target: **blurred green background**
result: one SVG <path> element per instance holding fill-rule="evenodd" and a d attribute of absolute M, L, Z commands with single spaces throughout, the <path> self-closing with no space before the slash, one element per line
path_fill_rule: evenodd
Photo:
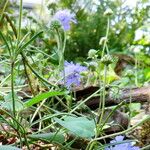
<path fill-rule="evenodd" d="M 72 28 L 67 34 L 67 42 L 65 56 L 66 60 L 81 60 L 87 57 L 88 51 L 91 49 L 101 50 L 102 48 L 99 44 L 100 39 L 105 36 L 107 23 L 107 17 L 103 15 L 107 8 L 111 8 L 113 10 L 113 14 L 111 17 L 108 48 L 109 47 L 111 53 L 115 53 L 132 54 L 134 49 L 138 47 L 145 57 L 149 57 L 150 53 L 150 1 L 148 0 L 133 1 L 123 0 L 62 0 L 54 1 L 46 0 L 34 2 L 32 5 L 32 1 L 24 0 L 24 17 L 23 26 L 22 30 L 24 34 L 28 31 L 30 31 L 34 33 L 40 30 L 45 30 L 45 34 L 38 40 L 35 42 L 35 46 L 39 46 L 41 50 L 51 54 L 53 59 L 57 59 L 54 53 L 56 46 L 56 42 L 52 36 L 48 31 L 49 24 L 51 17 L 57 10 L 62 9 L 69 9 L 76 14 L 77 24 L 72 24 Z M 19 13 L 18 8 L 17 1 L 13 0 L 7 6 L 7 14 L 13 21 L 16 26 L 17 24 L 17 17 Z M 6 29 L 6 24 L 8 20 L 6 18 L 2 18 L 0 24 L 1 30 L 6 30 L 11 34 L 12 30 L 9 23 Z M 1 0 L 0 5 L 0 10 L 1 12 L 6 1 L 5 0 Z M 2 25 L 5 24 L 5 27 Z"/>

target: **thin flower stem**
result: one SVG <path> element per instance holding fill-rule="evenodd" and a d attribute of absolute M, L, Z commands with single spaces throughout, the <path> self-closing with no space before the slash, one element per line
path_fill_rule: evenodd
<path fill-rule="evenodd" d="M 138 88 L 138 70 L 137 72 L 138 66 L 138 60 L 136 54 L 135 55 L 135 84 Z"/>
<path fill-rule="evenodd" d="M 63 40 L 61 35 L 59 31 L 60 30 L 56 30 L 57 37 L 56 35 L 57 39 L 57 44 L 58 50 L 57 51 L 59 58 L 59 72 L 63 71 L 61 72 L 63 72 L 63 76 L 64 84 L 65 86 L 65 75 L 64 60 L 64 55 L 66 43 L 66 34 L 64 30 L 64 40 Z"/>
<path fill-rule="evenodd" d="M 72 113 L 76 110 L 86 102 L 98 93 L 103 89 L 103 87 L 101 88 L 92 94 L 84 100 L 73 109 L 69 112 Z"/>
<path fill-rule="evenodd" d="M 14 89 L 14 74 L 15 60 L 16 56 L 12 54 L 11 58 L 12 56 L 11 61 L 11 84 L 12 98 L 12 102 L 13 112 L 13 116 L 16 117 L 15 114 L 15 110 L 16 112 L 15 108 L 15 104 Z M 22 14 L 22 0 L 20 0 L 20 6 L 19 21 L 18 35 L 17 38 L 17 46 L 16 50 L 17 50 L 20 39 L 21 30 L 21 26 Z"/>
<path fill-rule="evenodd" d="M 19 13 L 19 25 L 17 37 L 17 48 L 20 40 L 21 34 L 21 28 L 22 16 L 23 2 L 23 0 L 20 0 Z"/>
<path fill-rule="evenodd" d="M 105 102 L 106 88 L 106 84 L 107 70 L 107 66 L 108 65 L 104 64 L 104 74 L 103 79 L 104 77 L 103 82 L 103 87 L 102 96 L 100 91 L 100 100 L 99 105 L 98 114 L 100 118 L 98 118 L 98 128 L 97 132 L 95 136 L 95 138 L 99 136 L 99 127 L 103 128 L 101 126 L 101 124 L 103 119 L 105 108 Z M 110 54 L 109 53 L 108 47 L 107 44 L 109 31 L 110 25 L 110 21 L 108 16 L 107 21 L 107 25 L 106 34 L 105 38 L 106 38 L 104 41 L 103 47 L 102 51 L 101 58 L 103 57 L 105 53 L 105 49 L 106 49 L 106 53 Z M 92 142 L 89 144 L 88 145 L 89 150 L 92 150 L 94 145 L 95 145 L 95 142 Z M 101 80 L 100 71 L 99 73 L 99 77 L 100 83 L 99 83 L 101 87 Z"/>
<path fill-rule="evenodd" d="M 15 110 L 15 99 L 14 92 L 15 94 L 14 89 L 14 66 L 15 64 L 13 60 L 12 59 L 11 66 L 11 86 L 12 98 L 12 102 L 13 112 L 13 116 L 16 117 Z"/>
<path fill-rule="evenodd" d="M 66 36 L 66 32 L 64 30 L 64 37 L 63 48 L 62 47 L 63 54 L 64 54 L 66 46 L 66 40 L 67 40 Z"/>
<path fill-rule="evenodd" d="M 36 109 L 36 110 L 33 115 L 30 122 L 32 123 L 35 117 L 40 110 L 41 106 L 42 107 L 46 100 L 43 100 L 40 104 Z"/>
<path fill-rule="evenodd" d="M 27 68 L 24 57 L 22 56 L 22 59 L 25 73 L 26 74 L 29 85 L 32 95 L 35 96 L 35 94 L 34 89 L 33 89 L 31 80 L 28 74 Z M 22 53 L 20 54 L 22 55 Z"/>
<path fill-rule="evenodd" d="M 102 119 L 103 115 L 104 112 L 103 112 L 105 108 L 104 109 L 105 105 L 104 107 L 105 103 L 104 101 L 105 97 L 105 88 L 104 86 L 103 92 L 103 94 L 102 96 L 100 91 L 100 95 L 99 110 L 98 109 L 99 113 L 98 113 L 100 117 L 101 106 L 102 108 L 102 114 L 100 118 L 97 118 L 101 120 L 98 120 L 98 123 L 100 123 Z M 101 58 L 104 56 L 105 50 L 106 48 L 108 54 L 109 52 L 107 45 L 108 34 L 109 34 L 110 23 L 109 16 L 107 20 L 107 24 L 106 37 L 105 35 L 106 39 L 104 42 L 102 53 Z M 105 86 L 106 82 L 105 79 L 106 81 L 106 75 L 105 75 L 107 71 L 106 65 L 104 68 L 104 83 L 105 81 L 104 85 Z M 99 78 L 100 82 L 99 80 L 100 83 L 99 83 L 101 87 L 101 81 L 100 70 L 99 72 Z M 102 102 L 101 100 L 102 98 Z"/>
<path fill-rule="evenodd" d="M 63 60 L 62 64 L 63 62 L 62 66 L 63 64 L 63 70 L 64 82 L 64 86 L 66 82 L 65 79 L 66 79 L 65 76 L 65 69 L 64 62 L 65 64 L 64 56 L 66 44 L 66 32 L 64 30 L 64 39 L 62 51 Z"/>
<path fill-rule="evenodd" d="M 102 53 L 102 58 L 104 56 L 105 50 L 107 44 L 109 31 L 110 25 L 110 21 L 109 16 L 107 20 L 107 24 L 106 37 L 105 35 L 106 40 L 104 42 Z"/>
<path fill-rule="evenodd" d="M 99 123 L 98 121 L 99 126 L 102 122 L 103 117 L 104 115 L 105 107 L 105 103 L 106 89 L 106 85 L 107 71 L 107 66 L 105 63 L 104 68 L 104 76 L 103 85 L 103 89 L 102 102 L 102 108 L 103 109 L 99 108 L 99 115 L 101 112 Z"/>
<path fill-rule="evenodd" d="M 124 106 L 125 101 L 123 101 L 115 107 L 108 115 L 105 120 L 101 126 L 102 129 L 105 124 L 106 122 L 107 124 L 108 119 L 112 116 L 115 111 L 115 110 L 119 109 L 123 104 Z"/>
<path fill-rule="evenodd" d="M 132 93 L 131 88 L 130 86 L 129 89 L 129 93 L 130 91 L 129 95 L 129 99 L 130 101 L 128 105 L 127 106 L 129 113 L 129 118 L 128 129 L 130 127 L 131 121 L 131 116 L 132 118 L 131 113 L 130 107 L 129 104 L 130 106 L 132 102 L 132 98 L 131 91 Z M 130 80 L 131 82 L 131 79 Z"/>

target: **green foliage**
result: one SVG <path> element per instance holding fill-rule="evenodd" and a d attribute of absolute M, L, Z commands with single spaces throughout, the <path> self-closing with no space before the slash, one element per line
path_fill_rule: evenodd
<path fill-rule="evenodd" d="M 1 106 L 2 108 L 12 112 L 13 111 L 12 100 L 12 93 L 9 93 L 8 95 L 4 97 L 4 102 L 1 102 Z M 16 110 L 17 112 L 23 110 L 24 108 L 23 102 L 19 99 L 19 97 L 15 94 L 14 98 L 15 96 L 15 102 Z"/>
<path fill-rule="evenodd" d="M 49 3 L 48 10 L 52 16 L 58 9 L 67 9 L 76 14 L 77 24 L 71 24 L 71 30 L 66 32 L 60 27 L 60 23 L 54 21 L 53 27 L 48 23 L 47 18 L 51 21 L 48 15 L 42 18 L 42 13 L 38 16 L 32 16 L 28 11 L 35 12 L 31 9 L 24 12 L 20 2 L 20 14 L 18 18 L 13 12 L 16 8 L 8 7 L 7 1 L 0 1 L 0 25 L 1 29 L 0 34 L 0 96 L 1 94 L 0 120 L 1 124 L 0 129 L 0 137 L 4 138 L 2 144 L 8 143 L 12 136 L 12 144 L 21 147 L 26 146 L 30 150 L 30 144 L 41 146 L 41 149 L 48 144 L 52 145 L 56 149 L 68 148 L 71 150 L 77 145 L 82 141 L 82 143 L 79 149 L 92 149 L 98 146 L 104 147 L 102 140 L 107 143 L 107 138 L 111 138 L 116 135 L 125 134 L 133 130 L 145 121 L 142 121 L 130 128 L 127 120 L 124 116 L 129 113 L 131 119 L 140 112 L 141 105 L 136 103 L 127 104 L 129 109 L 122 111 L 125 101 L 119 102 L 115 101 L 118 105 L 107 108 L 107 99 L 119 99 L 121 96 L 120 88 L 126 88 L 138 87 L 149 84 L 150 78 L 149 48 L 150 42 L 147 34 L 135 41 L 135 32 L 140 29 L 147 33 L 149 31 L 149 27 L 146 22 L 149 15 L 148 5 L 143 5 L 149 2 L 146 0 L 140 1 L 134 9 L 124 5 L 122 0 L 115 0 L 111 1 L 103 0 L 96 2 L 89 0 L 85 1 L 73 0 L 59 0 L 59 3 Z M 89 68 L 85 71 L 77 76 L 82 76 L 80 86 L 74 86 L 66 92 L 62 91 L 65 87 L 66 82 L 65 77 L 70 73 L 68 68 L 68 74 L 65 74 L 64 60 L 79 61 L 83 65 Z M 124 57 L 119 57 L 119 53 L 130 55 L 133 59 L 130 65 L 130 58 L 123 65 L 119 65 L 124 61 Z M 121 130 L 121 132 L 105 135 L 109 129 L 116 127 Z M 109 8 L 113 10 L 112 16 L 103 14 Z M 16 147 L 6 146 L 0 146 L 0 149 L 11 149 Z M 88 107 L 89 103 L 97 104 L 95 109 Z M 138 53 L 134 51 L 137 46 L 142 47 Z M 115 70 L 118 66 L 122 69 L 120 74 Z M 28 22 L 25 26 L 21 26 L 22 22 Z M 73 72 L 73 76 L 77 74 L 78 70 Z M 41 11 L 46 8 L 41 6 Z M 61 74 L 64 69 L 63 77 Z M 122 123 L 127 122 L 126 126 Z M 119 115 L 115 114 L 117 111 Z"/>
<path fill-rule="evenodd" d="M 111 49 L 111 52 L 124 52 L 125 53 L 128 48 L 129 47 L 127 46 L 132 45 L 133 41 L 134 43 L 135 31 L 142 26 L 144 21 L 146 21 L 149 12 L 148 11 L 148 6 L 145 8 L 143 4 L 139 2 L 136 7 L 137 8 L 131 8 L 128 6 L 123 6 L 123 2 L 121 0 L 109 1 L 104 1 L 106 0 L 100 1 L 99 5 L 94 4 L 92 1 L 88 1 L 85 3 L 80 2 L 76 0 L 77 1 L 66 1 L 60 0 L 60 7 L 64 8 L 68 8 L 75 12 L 78 23 L 77 24 L 72 26 L 72 29 L 70 33 L 70 37 L 71 37 L 67 42 L 66 54 L 66 58 L 70 60 L 74 59 L 78 57 L 86 57 L 89 49 L 102 49 L 102 47 L 98 44 L 101 37 L 104 37 L 105 35 L 107 21 L 107 17 L 103 15 L 108 6 L 109 7 L 113 10 L 113 16 L 111 16 L 111 26 L 109 34 L 109 43 L 108 47 L 112 48 Z M 132 13 L 128 13 L 131 12 L 132 10 Z"/>
<path fill-rule="evenodd" d="M 132 117 L 136 116 L 139 112 L 141 107 L 141 104 L 139 103 L 131 103 L 130 105 L 129 103 L 129 108 L 131 112 L 131 117 Z"/>
<path fill-rule="evenodd" d="M 56 118 L 55 117 L 55 121 L 65 128 L 67 129 L 77 136 L 82 137 L 90 138 L 94 136 L 95 134 L 95 126 L 96 128 L 94 121 L 95 120 L 89 120 L 85 117 L 74 117 L 68 116 L 63 119 L 65 120 L 63 120 Z"/>
<path fill-rule="evenodd" d="M 38 134 L 28 135 L 30 136 L 27 136 L 33 140 L 39 140 L 46 141 L 54 143 L 56 142 L 57 143 L 61 143 L 61 144 L 65 142 L 65 138 L 63 134 L 59 133 L 44 133 L 46 134 L 42 133 L 44 134 Z"/>
<path fill-rule="evenodd" d="M 51 92 L 43 93 L 42 93 L 31 99 L 24 103 L 24 104 L 26 107 L 30 107 L 34 105 L 35 104 L 37 104 L 42 101 L 50 97 L 62 95 L 64 95 L 64 92 L 50 91 Z"/>

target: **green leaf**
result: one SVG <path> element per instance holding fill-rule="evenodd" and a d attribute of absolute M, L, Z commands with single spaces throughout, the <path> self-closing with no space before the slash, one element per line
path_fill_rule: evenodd
<path fill-rule="evenodd" d="M 26 107 L 30 107 L 33 106 L 33 105 L 38 103 L 45 99 L 49 98 L 50 97 L 61 95 L 64 95 L 64 92 L 50 91 L 52 92 L 42 93 L 31 99 L 24 103 L 24 104 Z"/>
<path fill-rule="evenodd" d="M 13 111 L 12 100 L 12 93 L 10 92 L 9 94 L 4 97 L 5 102 L 4 100 L 4 102 L 1 102 L 1 107 L 7 110 L 12 111 Z M 24 107 L 23 103 L 14 92 L 15 104 L 15 109 L 16 111 L 20 111 L 24 109 Z"/>
<path fill-rule="evenodd" d="M 51 142 L 64 143 L 65 142 L 65 138 L 63 134 L 59 133 L 46 133 L 44 134 L 37 134 L 29 135 L 28 137 L 35 140 L 41 140 L 49 142 Z"/>
<path fill-rule="evenodd" d="M 18 52 L 17 55 L 30 44 L 41 34 L 44 32 L 42 31 L 39 32 L 32 37 L 32 38 L 21 47 L 16 51 Z"/>
<path fill-rule="evenodd" d="M 11 50 L 8 43 L 6 38 L 4 36 L 2 32 L 0 30 L 0 36 L 6 45 L 10 55 L 11 55 Z"/>
<path fill-rule="evenodd" d="M 1 145 L 0 148 L 0 150 L 22 150 L 18 148 L 13 146 L 5 145 Z"/>
<path fill-rule="evenodd" d="M 95 134 L 94 130 L 95 130 L 96 127 L 95 126 L 94 120 L 89 120 L 85 117 L 78 117 L 78 118 L 76 117 L 68 116 L 63 119 L 65 120 L 63 120 L 56 118 L 55 117 L 55 121 L 65 128 L 72 132 L 73 133 L 80 137 L 84 137 L 89 138 L 93 137 Z"/>
<path fill-rule="evenodd" d="M 141 104 L 139 103 L 131 103 L 130 105 L 129 103 L 129 108 L 131 112 L 131 116 L 133 117 L 137 115 L 138 114 L 139 114 L 141 108 Z"/>
<path fill-rule="evenodd" d="M 129 105 L 130 111 L 139 111 L 141 108 L 141 104 L 139 103 L 132 103 L 130 104 Z"/>

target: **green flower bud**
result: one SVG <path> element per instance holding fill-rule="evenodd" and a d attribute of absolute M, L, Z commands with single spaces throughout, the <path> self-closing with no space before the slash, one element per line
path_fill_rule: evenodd
<path fill-rule="evenodd" d="M 110 56 L 112 55 L 107 55 L 109 54 L 106 55 L 101 58 L 101 62 L 106 65 L 108 65 L 114 62 L 112 57 Z"/>
<path fill-rule="evenodd" d="M 57 20 L 53 20 L 50 25 L 50 30 L 52 30 L 61 28 L 61 23 Z"/>
<path fill-rule="evenodd" d="M 113 12 L 109 7 L 104 13 L 105 16 L 110 16 L 114 13 Z"/>
<path fill-rule="evenodd" d="M 99 56 L 95 54 L 98 52 L 94 49 L 90 49 L 88 53 L 88 58 L 92 58 L 93 59 L 98 57 Z"/>
<path fill-rule="evenodd" d="M 106 37 L 102 37 L 99 42 L 99 45 L 103 45 L 104 43 L 108 41 Z"/>
<path fill-rule="evenodd" d="M 88 68 L 92 70 L 92 71 L 96 71 L 95 70 L 98 66 L 97 62 L 91 62 L 88 64 Z"/>

